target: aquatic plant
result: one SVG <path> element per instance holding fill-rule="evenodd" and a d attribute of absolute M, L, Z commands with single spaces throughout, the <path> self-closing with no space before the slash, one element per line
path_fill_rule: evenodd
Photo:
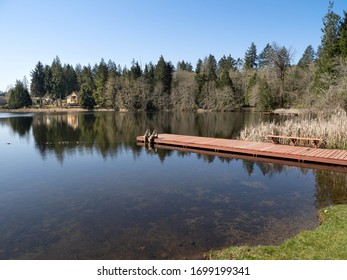
<path fill-rule="evenodd" d="M 321 138 L 325 140 L 324 146 L 330 148 L 347 149 L 347 114 L 344 110 L 336 109 L 332 114 L 326 115 L 322 114 L 316 115 L 309 114 L 295 118 L 290 119 L 278 124 L 273 122 L 267 123 L 263 122 L 256 126 L 247 127 L 240 132 L 240 139 L 243 140 L 267 142 L 270 141 L 266 135 L 278 135 L 302 137 L 313 138 Z M 282 142 L 285 144 L 289 144 L 289 140 Z"/>

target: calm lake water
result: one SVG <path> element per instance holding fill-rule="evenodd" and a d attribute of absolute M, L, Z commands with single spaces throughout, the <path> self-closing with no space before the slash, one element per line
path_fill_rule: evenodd
<path fill-rule="evenodd" d="M 143 134 L 146 128 L 157 128 L 159 132 L 228 138 L 235 138 L 244 126 L 270 120 L 268 116 L 252 113 L 126 113 L 101 112 L 97 113 L 55 114 L 18 114 L 0 113 L 0 259 L 200 259 L 210 250 L 233 245 L 279 244 L 303 230 L 315 228 L 318 224 L 317 210 L 328 205 L 347 203 L 347 175 L 343 173 L 300 168 L 284 165 L 161 149 L 147 149 L 134 143 L 136 136 Z"/>

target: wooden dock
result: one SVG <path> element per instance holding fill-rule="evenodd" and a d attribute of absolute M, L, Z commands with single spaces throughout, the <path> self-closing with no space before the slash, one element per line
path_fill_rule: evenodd
<path fill-rule="evenodd" d="M 154 144 L 162 145 L 160 147 L 167 146 L 181 148 L 191 148 L 197 150 L 208 151 L 231 154 L 246 155 L 250 155 L 256 157 L 261 157 L 277 159 L 282 159 L 301 162 L 325 164 L 341 166 L 347 166 L 347 150 L 330 149 L 326 149 L 285 145 L 261 142 L 257 142 L 237 140 L 217 138 L 192 136 L 187 135 L 167 134 L 159 134 L 159 137 L 154 140 Z M 144 136 L 139 136 L 135 139 L 139 142 L 144 142 Z"/>

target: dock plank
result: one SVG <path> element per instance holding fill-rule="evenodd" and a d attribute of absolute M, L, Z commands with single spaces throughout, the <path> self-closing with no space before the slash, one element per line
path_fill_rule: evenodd
<path fill-rule="evenodd" d="M 259 156 L 269 158 L 273 158 L 298 161 L 303 162 L 310 162 L 314 163 L 347 166 L 347 150 L 314 148 L 261 142 L 247 141 L 219 138 L 172 134 L 159 134 L 158 138 L 154 139 L 154 144 L 159 144 L 162 146 L 169 146 L 173 148 L 191 148 L 206 151 L 215 151 L 227 153 L 233 153 L 254 156 Z M 144 136 L 137 136 L 136 141 L 142 143 L 144 142 Z"/>

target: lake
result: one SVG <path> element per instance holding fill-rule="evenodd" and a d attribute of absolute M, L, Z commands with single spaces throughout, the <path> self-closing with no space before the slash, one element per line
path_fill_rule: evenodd
<path fill-rule="evenodd" d="M 147 148 L 136 144 L 135 138 L 149 128 L 160 132 L 224 138 L 236 138 L 243 127 L 273 118 L 256 113 L 199 113 L 185 112 L 139 113 L 98 112 L 94 113 L 35 113 L 22 114 L 0 113 L 0 259 L 202 259 L 209 250 L 224 248 L 228 246 L 278 244 L 304 230 L 315 228 L 318 224 L 318 208 L 347 202 L 347 173 L 318 170 L 260 161 L 163 149 Z"/>

